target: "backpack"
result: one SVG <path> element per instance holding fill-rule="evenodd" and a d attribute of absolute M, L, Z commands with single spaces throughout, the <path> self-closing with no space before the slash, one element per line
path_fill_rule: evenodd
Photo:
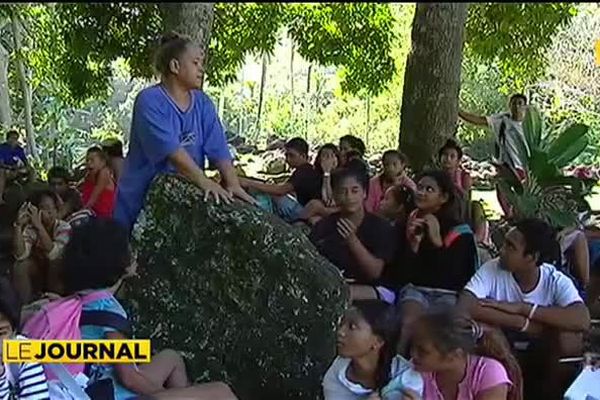
<path fill-rule="evenodd" d="M 25 323 L 22 330 L 23 334 L 32 339 L 49 340 L 81 340 L 81 326 L 89 325 L 110 327 L 129 336 L 132 331 L 128 320 L 120 315 L 109 311 L 82 311 L 83 305 L 99 300 L 112 297 L 111 293 L 105 290 L 99 290 L 84 295 L 79 293 L 68 297 L 48 302 L 38 311 L 31 316 Z M 69 385 L 64 378 L 75 377 L 80 374 L 88 375 L 90 364 L 70 364 L 60 365 L 60 371 L 57 372 L 57 365 L 45 364 L 44 368 L 48 381 L 57 380 Z"/>

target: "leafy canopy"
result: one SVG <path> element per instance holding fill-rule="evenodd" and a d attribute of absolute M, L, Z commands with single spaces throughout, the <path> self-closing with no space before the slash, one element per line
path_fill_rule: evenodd
<path fill-rule="evenodd" d="M 342 68 L 344 89 L 354 93 L 366 92 L 374 95 L 383 90 L 396 71 L 391 55 L 393 17 L 387 4 L 350 4 L 331 3 L 287 5 L 283 3 L 216 3 L 215 18 L 206 65 L 208 79 L 213 86 L 220 86 L 233 81 L 247 54 L 272 54 L 281 29 L 287 26 L 300 54 L 309 60 L 325 65 L 335 65 Z M 59 79 L 63 80 L 75 100 L 106 96 L 109 87 L 110 63 L 121 56 L 129 61 L 132 76 L 150 78 L 153 74 L 150 60 L 157 40 L 164 30 L 158 4 L 88 3 L 56 4 L 53 20 L 54 29 L 62 38 L 65 48 L 47 55 L 51 64 L 60 66 Z"/>
<path fill-rule="evenodd" d="M 502 71 L 505 85 L 512 90 L 521 90 L 535 79 L 543 74 L 546 63 L 546 52 L 552 42 L 553 36 L 558 28 L 570 20 L 577 12 L 576 3 L 471 3 L 466 28 L 466 42 L 468 54 L 474 56 L 487 63 L 498 62 Z"/>

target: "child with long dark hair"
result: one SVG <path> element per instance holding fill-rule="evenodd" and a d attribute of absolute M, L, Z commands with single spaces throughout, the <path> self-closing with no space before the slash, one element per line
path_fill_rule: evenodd
<path fill-rule="evenodd" d="M 456 209 L 456 190 L 450 177 L 445 171 L 433 170 L 423 173 L 418 180 L 415 202 L 417 208 L 409 215 L 405 235 L 399 247 L 405 251 L 397 257 L 395 269 L 403 272 L 405 285 L 398 294 L 398 300 L 402 308 L 406 326 L 400 348 L 404 349 L 410 331 L 410 325 L 413 320 L 430 307 L 454 305 L 457 300 L 457 294 L 464 286 L 475 272 L 478 262 L 475 240 L 470 227 L 461 220 Z"/>
<path fill-rule="evenodd" d="M 415 369 L 422 373 L 424 381 L 424 398 L 428 400 L 518 400 L 522 399 L 521 372 L 517 361 L 510 351 L 510 347 L 504 338 L 496 332 L 483 330 L 474 322 L 448 309 L 423 315 L 416 321 L 412 341 L 411 354 Z"/>
<path fill-rule="evenodd" d="M 312 200 L 305 206 L 301 216 L 302 220 L 307 221 L 310 225 L 314 225 L 322 218 L 339 211 L 339 207 L 337 207 L 333 196 L 333 191 L 331 181 L 331 174 L 340 164 L 340 154 L 338 148 L 331 142 L 320 147 L 314 162 L 314 167 L 321 178 L 321 198 Z"/>
<path fill-rule="evenodd" d="M 399 320 L 394 307 L 378 300 L 365 300 L 356 302 L 345 314 L 337 331 L 337 345 L 338 355 L 326 373 L 323 382 L 325 400 L 356 400 L 366 398 L 388 400 L 406 400 L 422 396 L 423 383 L 420 375 L 413 370 L 411 364 L 402 357 L 396 354 L 396 345 L 400 327 Z"/>
<path fill-rule="evenodd" d="M 405 186 L 413 190 L 417 189 L 415 183 L 407 175 L 405 169 L 408 163 L 406 156 L 397 150 L 388 150 L 382 155 L 383 172 L 370 180 L 367 199 L 365 205 L 367 211 L 375 213 L 378 212 L 385 194 L 388 189 L 393 186 Z"/>

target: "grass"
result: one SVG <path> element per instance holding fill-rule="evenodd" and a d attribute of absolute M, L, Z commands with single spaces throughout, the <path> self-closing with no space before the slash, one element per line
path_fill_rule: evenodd
<path fill-rule="evenodd" d="M 498 219 L 502 212 L 500 205 L 497 199 L 496 190 L 473 190 L 472 197 L 473 200 L 480 200 L 484 202 L 486 211 L 490 211 L 492 215 L 488 216 L 492 219 Z M 596 186 L 594 189 L 593 194 L 587 198 L 593 211 L 600 212 L 600 186 Z"/>

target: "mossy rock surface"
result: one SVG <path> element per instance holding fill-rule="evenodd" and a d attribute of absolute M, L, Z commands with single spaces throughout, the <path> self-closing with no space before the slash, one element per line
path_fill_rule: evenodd
<path fill-rule="evenodd" d="M 294 399 L 317 399 L 321 397 L 321 380 L 335 353 L 335 327 L 348 302 L 348 291 L 338 270 L 318 254 L 316 250 L 301 231 L 254 207 L 240 202 L 217 206 L 211 201 L 205 203 L 199 190 L 173 176 L 163 176 L 154 181 L 143 214 L 134 234 L 136 247 L 140 256 L 139 276 L 128 284 L 126 298 L 138 338 L 151 337 L 153 349 L 174 348 L 183 352 L 186 358 L 190 375 L 199 381 L 222 380 L 230 384 L 241 400 Z"/>

